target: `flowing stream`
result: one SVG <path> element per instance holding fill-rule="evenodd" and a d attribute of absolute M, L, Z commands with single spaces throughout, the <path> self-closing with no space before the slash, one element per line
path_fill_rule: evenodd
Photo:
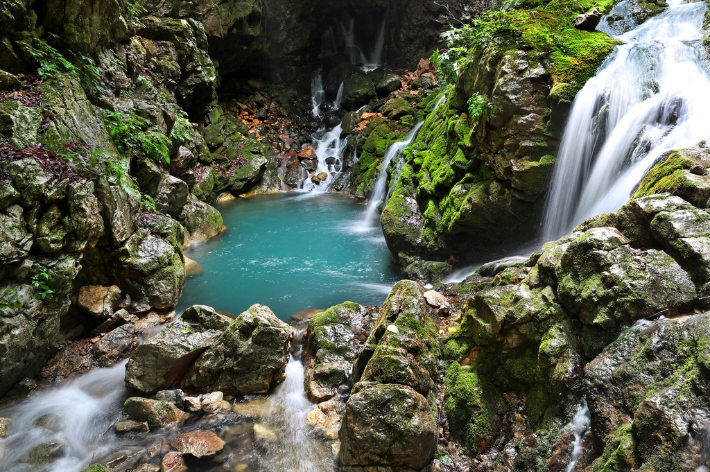
<path fill-rule="evenodd" d="M 696 145 L 710 136 L 710 76 L 707 69 L 706 54 L 701 41 L 703 17 L 707 7 L 704 2 L 687 3 L 683 0 L 670 0 L 666 11 L 635 28 L 625 1 L 614 7 L 611 13 L 625 16 L 621 24 L 634 28 L 622 34 L 616 34 L 616 25 L 605 24 L 600 28 L 622 42 L 594 76 L 577 95 L 566 127 L 553 177 L 543 224 L 543 241 L 550 241 L 570 232 L 575 225 L 594 215 L 615 211 L 625 203 L 648 169 L 667 151 Z"/>

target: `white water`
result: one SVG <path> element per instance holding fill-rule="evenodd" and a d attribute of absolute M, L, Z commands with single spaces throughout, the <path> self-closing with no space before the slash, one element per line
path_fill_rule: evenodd
<path fill-rule="evenodd" d="M 341 83 L 338 90 L 335 102 L 333 107 L 335 110 L 339 110 L 341 108 L 342 104 L 343 95 L 344 89 L 344 82 L 341 82 Z"/>
<path fill-rule="evenodd" d="M 319 69 L 314 76 L 311 83 L 312 111 L 313 116 L 320 116 L 320 107 L 325 101 L 326 95 L 323 84 L 322 72 Z"/>
<path fill-rule="evenodd" d="M 363 222 L 363 228 L 368 228 L 378 224 L 378 208 L 380 203 L 387 203 L 382 199 L 385 195 L 388 174 L 387 169 L 392 159 L 397 156 L 407 147 L 413 142 L 425 121 L 421 121 L 410 131 L 405 140 L 396 142 L 390 146 L 386 153 L 380 166 L 379 175 L 368 204 Z"/>
<path fill-rule="evenodd" d="M 265 422 L 267 426 L 278 433 L 278 438 L 276 442 L 270 445 L 263 459 L 263 470 L 277 472 L 304 472 L 327 471 L 334 469 L 334 462 L 332 454 L 322 440 L 317 438 L 312 429 L 305 423 L 306 415 L 314 406 L 306 397 L 304 389 L 304 369 L 302 363 L 291 358 L 286 368 L 286 379 L 270 397 L 268 408 L 273 415 Z"/>
<path fill-rule="evenodd" d="M 347 25 L 340 24 L 340 33 L 345 45 L 345 51 L 349 55 L 351 63 L 355 65 L 359 65 L 363 71 L 367 73 L 375 70 L 381 65 L 385 39 L 386 24 L 386 20 L 384 17 L 375 38 L 373 49 L 370 54 L 366 54 L 355 42 L 355 20 L 351 19 Z M 330 52 L 335 44 L 334 37 L 331 29 L 323 35 L 322 53 L 323 55 L 326 51 Z"/>
<path fill-rule="evenodd" d="M 553 177 L 543 225 L 543 241 L 550 241 L 570 232 L 575 225 L 594 215 L 615 211 L 625 203 L 648 169 L 666 151 L 695 145 L 710 136 L 710 80 L 701 43 L 703 17 L 707 8 L 704 2 L 686 3 L 682 0 L 670 0 L 668 10 L 626 33 L 615 37 L 623 42 L 577 95 L 565 131 Z M 629 14 L 623 1 L 615 9 L 616 14 Z M 616 25 L 600 28 L 611 34 Z M 633 26 L 632 20 L 625 20 L 625 24 Z"/>
<path fill-rule="evenodd" d="M 582 446 L 582 441 L 591 424 L 591 419 L 587 403 L 584 401 L 582 406 L 578 411 L 573 418 L 571 425 L 573 429 L 575 439 L 573 445 L 573 449 L 570 462 L 566 468 L 566 472 L 572 472 L 583 451 Z"/>
<path fill-rule="evenodd" d="M 324 172 L 328 174 L 327 179 L 317 184 L 311 181 L 310 177 L 307 177 L 303 184 L 303 189 L 308 191 L 313 190 L 319 192 L 324 192 L 328 190 L 332 184 L 341 174 L 344 156 L 348 138 L 341 139 L 342 130 L 342 126 L 340 125 L 330 130 L 323 128 L 314 134 L 312 145 L 318 157 L 318 166 L 315 171 L 315 175 Z"/>
<path fill-rule="evenodd" d="M 77 472 L 90 465 L 92 458 L 99 458 L 116 446 L 112 425 L 117 419 L 126 395 L 124 380 L 126 360 L 112 367 L 97 370 L 65 382 L 56 387 L 37 394 L 16 406 L 0 412 L 0 416 L 10 417 L 13 421 L 8 438 L 0 439 L 0 450 L 4 449 L 5 453 L 0 460 L 0 470 L 18 472 L 44 470 L 48 472 Z M 61 443 L 63 448 L 61 456 L 46 468 L 24 463 L 22 457 L 38 445 L 50 441 Z M 51 427 L 46 429 L 41 423 Z M 54 421 L 57 427 L 50 426 Z"/>

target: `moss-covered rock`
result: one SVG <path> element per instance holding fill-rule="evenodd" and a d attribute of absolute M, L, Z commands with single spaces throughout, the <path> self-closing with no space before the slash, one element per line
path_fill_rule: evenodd
<path fill-rule="evenodd" d="M 710 198 L 710 176 L 706 175 L 706 168 L 710 163 L 710 153 L 703 149 L 694 148 L 668 152 L 648 171 L 634 193 L 633 199 L 656 194 L 667 193 L 678 196 L 697 207 L 705 208 Z"/>

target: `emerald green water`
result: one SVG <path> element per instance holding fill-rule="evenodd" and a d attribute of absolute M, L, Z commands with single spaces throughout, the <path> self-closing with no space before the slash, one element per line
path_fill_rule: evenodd
<path fill-rule="evenodd" d="M 199 263 L 204 269 L 204 273 L 188 279 L 178 311 L 197 303 L 238 314 L 256 303 L 268 306 L 280 318 L 286 320 L 293 314 L 306 309 L 324 309 L 345 301 L 354 301 L 364 305 L 381 305 L 392 286 L 401 276 L 390 260 L 390 255 L 379 227 L 367 230 L 357 229 L 363 224 L 365 207 L 346 197 L 329 194 L 304 194 L 296 196 L 290 195 L 270 195 L 238 200 L 218 207 L 228 231 L 198 246 L 186 250 L 185 254 Z"/>

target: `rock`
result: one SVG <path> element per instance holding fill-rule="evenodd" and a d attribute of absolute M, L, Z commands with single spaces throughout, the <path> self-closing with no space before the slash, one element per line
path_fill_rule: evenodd
<path fill-rule="evenodd" d="M 169 175 L 163 175 L 154 197 L 156 208 L 160 211 L 175 216 L 179 215 L 188 200 L 189 189 L 186 183 L 176 177 Z"/>
<path fill-rule="evenodd" d="M 261 397 L 245 402 L 238 402 L 233 405 L 232 411 L 239 415 L 252 418 L 260 418 L 269 414 L 271 403 L 268 397 Z"/>
<path fill-rule="evenodd" d="M 185 245 L 203 242 L 219 234 L 223 228 L 223 218 L 219 211 L 208 204 L 198 201 L 191 194 L 187 201 L 180 214 L 179 219 L 186 231 L 185 241 Z"/>
<path fill-rule="evenodd" d="M 253 154 L 248 160 L 247 164 L 237 169 L 233 177 L 230 178 L 228 184 L 230 192 L 235 195 L 239 195 L 247 192 L 253 188 L 261 179 L 265 172 L 268 160 L 265 156 L 257 154 Z"/>
<path fill-rule="evenodd" d="M 23 216 L 23 209 L 18 205 L 11 205 L 0 213 L 0 264 L 5 265 L 24 259 L 28 254 L 33 243 L 32 236 L 27 233 Z"/>
<path fill-rule="evenodd" d="M 223 396 L 223 392 L 212 392 L 204 397 L 201 402 L 201 410 L 204 412 L 209 414 L 214 413 L 222 409 Z"/>
<path fill-rule="evenodd" d="M 124 404 L 123 409 L 123 413 L 130 419 L 137 422 L 147 422 L 151 428 L 162 428 L 176 425 L 180 426 L 189 418 L 189 414 L 177 408 L 174 403 L 169 402 L 162 400 L 154 400 L 138 397 L 130 397 Z"/>
<path fill-rule="evenodd" d="M 190 411 L 194 412 L 201 411 L 201 401 L 199 397 L 191 397 L 187 396 L 189 397 L 185 397 L 184 403 L 184 407 Z"/>
<path fill-rule="evenodd" d="M 115 431 L 120 434 L 125 433 L 145 433 L 149 431 L 149 425 L 147 421 L 141 422 L 131 420 L 118 421 L 114 426 Z"/>
<path fill-rule="evenodd" d="M 23 149 L 29 147 L 37 142 L 37 131 L 41 123 L 41 110 L 32 107 L 28 107 L 15 100 L 9 100 L 4 102 L 0 103 L 0 132 L 9 137 L 9 144 L 18 149 Z"/>
<path fill-rule="evenodd" d="M 183 454 L 190 454 L 198 458 L 215 455 L 217 452 L 221 451 L 226 443 L 222 440 L 212 431 L 208 431 L 198 430 L 176 436 L 171 442 L 171 446 Z"/>
<path fill-rule="evenodd" d="M 424 293 L 423 295 L 427 303 L 433 308 L 442 309 L 446 310 L 452 306 L 449 303 L 447 298 L 438 292 L 431 290 Z"/>
<path fill-rule="evenodd" d="M 304 160 L 317 160 L 318 158 L 314 148 L 311 146 L 307 146 L 298 154 L 298 158 Z"/>
<path fill-rule="evenodd" d="M 194 154 L 187 148 L 183 146 L 180 146 L 175 156 L 172 157 L 170 163 L 170 170 L 173 175 L 179 178 L 188 171 L 194 168 L 196 161 Z"/>
<path fill-rule="evenodd" d="M 135 467 L 142 461 L 146 453 L 146 449 L 139 446 L 135 446 L 125 448 L 110 454 L 88 468 L 84 471 L 91 472 L 113 472 L 136 471 Z"/>
<path fill-rule="evenodd" d="M 0 70 L 0 90 L 21 90 L 24 86 L 16 76 L 6 71 Z"/>
<path fill-rule="evenodd" d="M 416 112 L 409 102 L 403 98 L 391 98 L 381 107 L 381 113 L 392 120 L 398 120 L 404 116 L 409 115 L 416 115 Z"/>
<path fill-rule="evenodd" d="M 576 17 L 573 21 L 573 26 L 578 29 L 586 31 L 595 31 L 603 15 L 596 6 L 593 11 L 589 13 L 585 14 L 581 14 Z"/>
<path fill-rule="evenodd" d="M 86 286 L 80 288 L 77 297 L 77 303 L 78 307 L 87 313 L 94 316 L 105 319 L 110 318 L 113 314 L 121 297 L 121 290 L 116 286 L 107 287 L 99 286 Z"/>
<path fill-rule="evenodd" d="M 167 453 L 163 458 L 161 462 L 161 472 L 185 472 L 188 470 L 184 462 L 183 458 L 183 454 L 179 452 L 172 451 Z"/>
<path fill-rule="evenodd" d="M 21 195 L 9 183 L 0 182 L 0 211 L 4 210 L 10 205 L 18 201 Z"/>
<path fill-rule="evenodd" d="M 139 196 L 128 193 L 119 185 L 111 185 L 105 176 L 100 176 L 96 181 L 96 195 L 103 209 L 102 213 L 104 218 L 106 232 L 108 237 L 112 244 L 119 245 L 131 236 L 138 227 L 140 212 L 139 210 L 140 206 Z"/>
<path fill-rule="evenodd" d="M 436 365 L 439 350 L 433 311 L 426 303 L 423 286 L 411 281 L 399 281 L 393 288 L 380 311 L 377 322 L 355 364 L 353 377 L 356 382 L 347 402 L 339 435 L 341 443 L 340 460 L 346 466 L 407 467 L 419 471 L 432 461 L 436 448 L 438 408 L 434 396 L 434 380 L 437 376 Z"/>
<path fill-rule="evenodd" d="M 388 95 L 393 92 L 400 89 L 402 87 L 401 82 L 400 75 L 392 73 L 385 76 L 377 85 L 376 90 L 379 95 L 384 96 Z"/>
<path fill-rule="evenodd" d="M 177 407 L 182 409 L 184 405 L 186 397 L 182 390 L 177 389 L 175 390 L 165 390 L 157 392 L 154 396 L 154 399 L 158 400 L 162 400 L 174 403 Z"/>
<path fill-rule="evenodd" d="M 99 201 L 94 195 L 94 186 L 93 182 L 89 182 L 84 185 L 77 185 L 69 186 L 67 193 L 67 201 L 69 208 L 69 213 L 75 236 L 78 241 L 74 245 L 73 250 L 78 251 L 84 250 L 87 246 L 91 247 L 95 246 L 105 229 L 104 222 L 99 211 Z"/>
<path fill-rule="evenodd" d="M 430 463 L 436 450 L 437 426 L 437 410 L 434 402 L 433 408 L 427 399 L 409 387 L 400 385 L 386 385 L 363 383 L 356 387 L 347 404 L 340 433 L 340 461 L 345 466 L 406 468 L 410 470 L 421 470 Z"/>
<path fill-rule="evenodd" d="M 0 438 L 6 438 L 10 429 L 12 425 L 12 420 L 8 418 L 0 418 Z"/>
<path fill-rule="evenodd" d="M 276 442 L 277 438 L 276 433 L 267 427 L 259 423 L 254 423 L 253 428 L 256 440 L 267 448 L 270 443 Z"/>
<path fill-rule="evenodd" d="M 197 305 L 187 309 L 180 319 L 173 321 L 160 333 L 139 346 L 131 357 L 126 367 L 126 383 L 130 386 L 146 393 L 153 392 L 179 384 L 194 361 L 208 348 L 214 344 L 231 322 L 229 318 L 218 314 L 210 307 Z"/>
<path fill-rule="evenodd" d="M 358 108 L 369 101 L 371 99 L 376 97 L 375 86 L 370 77 L 352 77 L 344 80 L 343 101 L 343 105 L 353 108 Z"/>
<path fill-rule="evenodd" d="M 66 454 L 66 444 L 54 440 L 41 443 L 31 449 L 19 459 L 19 463 L 32 465 L 38 467 L 43 467 Z"/>
<path fill-rule="evenodd" d="M 228 393 L 267 393 L 270 388 L 283 381 L 285 374 L 285 368 L 288 361 L 290 342 L 293 336 L 292 328 L 280 320 L 266 307 L 254 304 L 250 309 L 240 315 L 224 332 L 217 342 L 201 354 L 188 373 L 186 379 L 187 384 L 198 389 L 218 390 Z"/>

